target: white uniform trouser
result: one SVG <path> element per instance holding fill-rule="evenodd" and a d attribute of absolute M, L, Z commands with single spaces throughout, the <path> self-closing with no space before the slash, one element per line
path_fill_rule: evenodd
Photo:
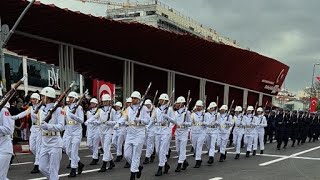
<path fill-rule="evenodd" d="M 27 128 L 25 128 L 21 130 L 21 139 L 23 140 L 27 140 L 28 136 L 27 138 Z"/>
<path fill-rule="evenodd" d="M 260 149 L 260 150 L 264 150 L 264 133 L 265 135 L 264 129 L 262 130 L 258 130 L 256 134 L 255 135 L 253 142 L 253 150 L 257 150 L 258 144 L 259 141 Z"/>
<path fill-rule="evenodd" d="M 50 148 L 42 147 L 40 151 L 39 164 L 39 169 L 42 174 L 46 177 L 51 180 L 57 180 L 59 179 L 58 175 L 60 166 L 60 162 L 62 157 L 62 152 L 61 148 L 56 148 L 54 147 Z"/>
<path fill-rule="evenodd" d="M 65 133 L 66 137 L 66 153 L 71 161 L 71 168 L 78 168 L 78 162 L 80 161 L 80 157 L 78 155 L 81 139 L 82 135 L 81 134 L 77 135 L 66 135 Z"/>
<path fill-rule="evenodd" d="M 125 130 L 118 130 L 114 131 L 114 133 L 112 137 L 112 143 L 113 145 L 116 149 L 116 155 L 119 156 L 123 155 L 122 153 L 124 141 L 125 139 Z"/>
<path fill-rule="evenodd" d="M 150 158 L 154 151 L 155 143 L 155 135 L 154 131 L 150 131 L 147 133 L 146 142 L 146 157 L 149 158 Z"/>
<path fill-rule="evenodd" d="M 253 134 L 245 134 L 244 137 L 244 143 L 247 147 L 247 151 L 250 151 L 251 153 L 253 141 Z"/>
<path fill-rule="evenodd" d="M 143 135 L 141 134 L 137 136 L 132 136 L 134 135 L 130 134 L 127 133 L 126 139 L 124 147 L 125 148 L 124 152 L 125 154 L 125 158 L 131 166 L 130 170 L 132 171 L 130 172 L 139 172 L 139 168 L 141 155 L 143 146 L 145 139 L 145 134 Z"/>
<path fill-rule="evenodd" d="M 177 129 L 175 133 L 175 141 L 177 153 L 179 157 L 178 159 L 178 163 L 183 163 L 186 159 L 186 147 L 188 140 L 188 132 L 189 134 L 188 130 L 186 130 L 183 132 L 182 133 L 180 129 Z"/>
<path fill-rule="evenodd" d="M 6 180 L 7 178 L 7 174 L 9 169 L 11 157 L 12 157 L 12 154 L 6 153 L 1 153 L 0 151 L 0 180 Z"/>
<path fill-rule="evenodd" d="M 112 154 L 111 153 L 111 146 L 112 134 L 108 133 L 107 133 L 103 135 L 103 151 L 104 149 L 103 160 L 104 162 L 108 162 L 112 160 L 113 158 Z"/>
<path fill-rule="evenodd" d="M 221 154 L 225 154 L 227 144 L 229 137 L 230 134 L 228 133 L 219 133 L 220 143 L 220 152 Z"/>
<path fill-rule="evenodd" d="M 98 154 L 99 145 L 101 138 L 100 140 L 100 135 L 98 130 L 91 132 L 88 131 L 87 140 L 87 145 L 89 149 L 92 154 L 92 158 L 95 159 L 99 159 Z"/>
<path fill-rule="evenodd" d="M 166 155 L 168 154 L 169 147 L 170 145 L 171 135 L 170 133 L 168 134 L 156 134 L 155 136 L 155 140 L 156 152 L 159 158 L 159 165 L 160 167 L 164 166 L 167 161 Z"/>
<path fill-rule="evenodd" d="M 209 147 L 207 144 L 209 152 L 209 157 L 214 157 L 215 153 L 215 146 L 217 142 L 218 137 L 218 133 L 207 133 L 206 136 L 206 140 L 208 145 L 209 143 Z"/>
<path fill-rule="evenodd" d="M 202 153 L 203 143 L 204 145 L 205 135 L 206 135 L 205 132 L 199 133 L 194 133 L 193 131 L 192 136 L 192 140 L 191 138 L 192 144 L 196 154 L 195 159 L 196 160 L 201 160 Z"/>
<path fill-rule="evenodd" d="M 34 156 L 35 156 L 35 160 L 34 165 L 39 165 L 39 159 L 41 143 L 41 131 L 39 130 L 36 130 L 32 131 L 30 136 L 29 143 L 30 149 Z"/>
<path fill-rule="evenodd" d="M 236 130 L 236 128 L 233 132 L 233 142 L 235 143 L 236 149 L 236 154 L 240 154 L 241 145 L 241 141 L 243 136 L 243 132 L 240 130 Z"/>

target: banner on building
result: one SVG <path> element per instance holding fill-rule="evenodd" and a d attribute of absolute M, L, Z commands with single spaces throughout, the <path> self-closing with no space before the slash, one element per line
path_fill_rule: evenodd
<path fill-rule="evenodd" d="M 310 107 L 310 112 L 316 112 L 317 106 L 317 99 L 318 98 L 315 97 L 311 98 Z"/>
<path fill-rule="evenodd" d="M 93 80 L 93 96 L 96 96 L 98 100 L 100 100 L 103 94 L 109 94 L 114 101 L 115 99 L 115 84 L 109 83 L 111 82 L 107 82 L 100 80 Z"/>

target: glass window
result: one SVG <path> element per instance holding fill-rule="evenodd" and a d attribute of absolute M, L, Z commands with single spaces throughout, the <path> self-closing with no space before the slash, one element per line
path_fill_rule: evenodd
<path fill-rule="evenodd" d="M 9 76 L 6 75 L 7 81 L 7 82 L 14 83 L 18 81 L 22 78 L 23 74 L 22 62 L 22 58 L 20 57 L 15 56 L 7 54 L 5 54 L 5 66 L 6 72 Z"/>

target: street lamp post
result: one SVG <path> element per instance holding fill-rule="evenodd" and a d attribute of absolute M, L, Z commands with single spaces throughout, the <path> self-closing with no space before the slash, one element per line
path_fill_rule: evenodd
<path fill-rule="evenodd" d="M 314 79 L 315 69 L 316 65 L 320 65 L 320 63 L 315 63 L 313 67 L 313 71 L 311 85 L 310 100 L 312 98 L 314 87 Z"/>

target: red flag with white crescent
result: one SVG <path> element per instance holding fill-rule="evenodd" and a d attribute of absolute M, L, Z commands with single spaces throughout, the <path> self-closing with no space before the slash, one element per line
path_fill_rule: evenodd
<path fill-rule="evenodd" d="M 318 98 L 315 97 L 311 98 L 310 107 L 310 112 L 316 112 L 317 104 L 317 99 Z"/>
<path fill-rule="evenodd" d="M 100 100 L 103 94 L 109 94 L 113 100 L 115 97 L 115 84 L 109 83 L 111 82 L 107 82 L 100 80 L 93 80 L 93 95 L 97 97 L 98 100 Z"/>
<path fill-rule="evenodd" d="M 320 76 L 317 76 L 316 78 L 319 82 L 320 80 Z"/>

